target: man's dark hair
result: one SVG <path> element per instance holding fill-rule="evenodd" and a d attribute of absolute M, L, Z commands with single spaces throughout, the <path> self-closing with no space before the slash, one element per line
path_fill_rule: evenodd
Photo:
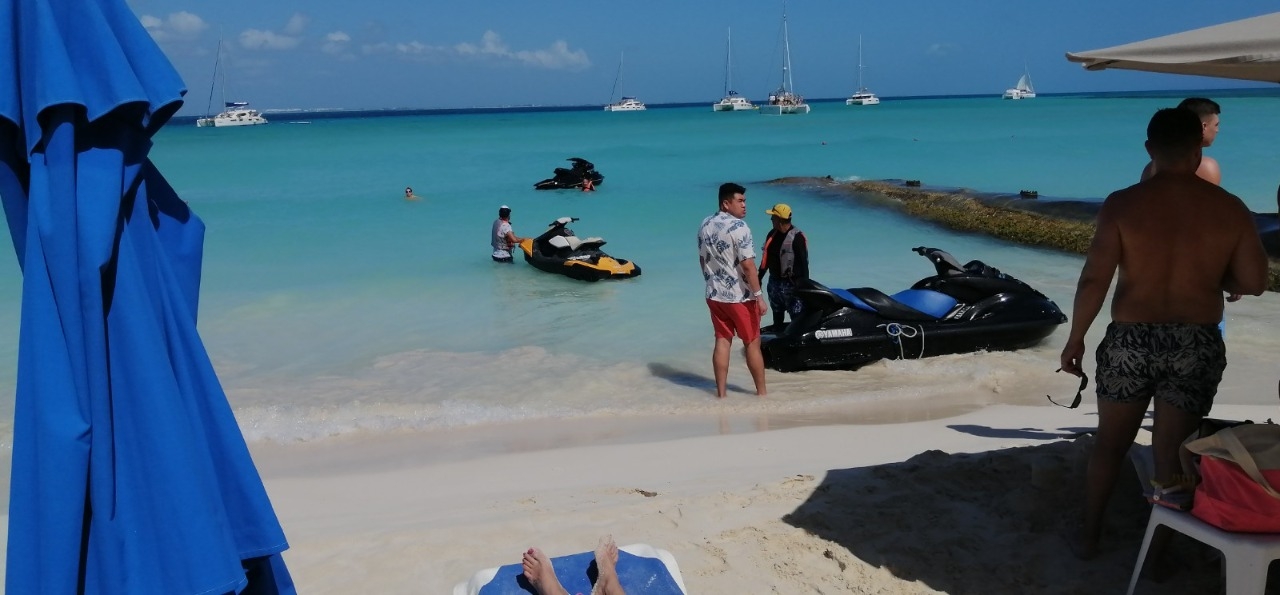
<path fill-rule="evenodd" d="M 1165 108 L 1157 111 L 1151 119 L 1147 128 L 1147 142 L 1151 149 L 1165 155 L 1175 156 L 1201 146 L 1203 128 L 1199 116 L 1193 111 L 1183 108 Z"/>
<path fill-rule="evenodd" d="M 505 219 L 509 217 L 511 212 L 510 208 L 500 208 L 498 213 L 500 218 Z"/>
<path fill-rule="evenodd" d="M 1187 109 L 1193 112 L 1202 119 L 1208 116 L 1213 115 L 1220 114 L 1221 112 L 1219 104 L 1208 98 L 1194 97 L 1188 97 L 1178 104 L 1177 108 Z"/>
<path fill-rule="evenodd" d="M 745 194 L 746 190 L 744 187 L 736 183 L 728 182 L 723 184 L 719 187 L 718 200 L 720 202 L 730 199 L 736 194 Z"/>

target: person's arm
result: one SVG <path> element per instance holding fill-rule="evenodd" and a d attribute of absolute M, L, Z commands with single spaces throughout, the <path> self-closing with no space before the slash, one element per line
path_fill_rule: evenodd
<path fill-rule="evenodd" d="M 768 309 L 767 302 L 762 292 L 755 263 L 754 257 L 742 260 L 739 264 L 741 271 L 758 306 L 760 314 L 763 315 Z"/>
<path fill-rule="evenodd" d="M 1110 196 L 1098 214 L 1094 237 L 1088 250 L 1078 283 L 1074 300 L 1070 334 L 1060 357 L 1060 364 L 1063 371 L 1079 376 L 1083 374 L 1081 364 L 1085 353 L 1084 336 L 1100 311 L 1120 261 L 1121 247 L 1119 228 L 1113 214 L 1114 204 Z"/>
<path fill-rule="evenodd" d="M 1240 231 L 1238 240 L 1226 275 L 1222 283 L 1222 289 L 1231 294 L 1261 295 L 1266 288 L 1268 273 L 1268 258 L 1255 225 L 1252 215 L 1244 205 L 1237 199 L 1239 215 L 1238 220 Z"/>
<path fill-rule="evenodd" d="M 522 239 L 514 234 L 513 230 L 508 229 L 506 236 L 507 241 L 513 246 L 515 246 L 519 244 Z"/>
<path fill-rule="evenodd" d="M 803 232 L 798 232 L 795 240 L 793 243 L 793 248 L 795 252 L 795 261 L 792 278 L 795 280 L 808 279 L 809 275 L 807 239 Z"/>
<path fill-rule="evenodd" d="M 1219 165 L 1215 159 L 1206 156 L 1202 156 L 1202 160 L 1196 172 L 1199 177 L 1209 182 L 1219 186 L 1221 185 L 1221 173 Z"/>

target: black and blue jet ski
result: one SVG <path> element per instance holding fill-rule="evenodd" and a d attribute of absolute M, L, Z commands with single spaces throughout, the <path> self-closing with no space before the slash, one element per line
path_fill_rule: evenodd
<path fill-rule="evenodd" d="M 978 260 L 961 265 L 950 253 L 934 248 L 917 247 L 912 250 L 932 261 L 937 273 L 915 283 L 911 288 L 889 295 L 872 288 L 833 289 L 811 280 L 798 282 L 794 294 L 801 303 L 801 313 L 779 333 L 762 333 L 762 349 L 767 366 L 785 372 L 812 369 L 854 369 L 881 359 L 910 359 L 985 350 L 1013 350 L 1034 346 L 1068 319 L 1053 301 L 1023 282 Z"/>
<path fill-rule="evenodd" d="M 525 238 L 518 245 L 528 263 L 543 271 L 560 274 L 576 279 L 588 281 L 631 278 L 641 274 L 641 268 L 629 260 L 612 257 L 600 249 L 607 242 L 601 237 L 578 238 L 567 225 L 579 219 L 572 217 L 561 217 L 551 223 L 544 233 L 535 238 Z"/>
<path fill-rule="evenodd" d="M 595 170 L 595 166 L 590 161 L 577 157 L 572 157 L 568 159 L 572 164 L 571 168 L 554 168 L 553 177 L 545 179 L 535 183 L 534 188 L 540 190 L 569 189 L 581 189 L 584 180 L 590 179 L 594 186 L 600 186 L 604 180 L 604 176 Z"/>

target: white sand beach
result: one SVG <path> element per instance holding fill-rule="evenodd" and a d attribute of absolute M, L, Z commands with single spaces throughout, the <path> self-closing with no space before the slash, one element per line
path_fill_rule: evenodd
<path fill-rule="evenodd" d="M 537 545 L 552 557 L 591 550 L 601 535 L 612 534 L 619 543 L 647 543 L 674 553 L 690 593 L 1119 593 L 1129 580 L 1149 510 L 1135 474 L 1122 477 L 1113 500 L 1099 558 L 1085 563 L 1072 557 L 1058 534 L 1076 516 L 1085 458 L 1096 418 L 1091 388 L 1080 410 L 1048 406 L 1044 393 L 1068 400 L 1075 381 L 1053 373 L 1055 350 L 1043 350 L 1045 374 L 994 387 L 964 386 L 953 394 L 834 413 L 829 420 L 748 418 L 627 420 L 604 418 L 405 436 L 376 443 L 355 441 L 305 448 L 257 445 L 254 452 L 293 547 L 285 556 L 302 593 L 445 593 L 479 569 L 519 562 L 521 551 Z M 1212 416 L 1225 419 L 1280 420 L 1276 389 L 1278 354 L 1256 347 L 1257 338 L 1268 333 L 1280 296 L 1269 294 L 1230 306 L 1228 368 Z M 1220 575 L 1213 551 L 1183 537 L 1169 551 L 1178 573 L 1161 584 L 1143 583 L 1150 593 L 1216 593 Z M 771 375 L 780 391 L 806 376 Z M 1106 321 L 1098 320 L 1088 338 L 1095 346 Z M 1055 349 L 1065 340 L 1065 329 L 1049 340 Z M 746 374 L 737 360 L 730 376 Z"/>
<path fill-rule="evenodd" d="M 1127 582 L 1145 526 L 1145 505 L 1135 477 L 1121 479 L 1100 558 L 1086 563 L 1072 558 L 1057 534 L 1077 500 L 1088 437 L 1075 437 L 1092 426 L 1093 410 L 999 405 L 952 418 L 899 424 L 811 427 L 645 443 L 571 447 L 361 473 L 353 469 L 314 476 L 268 477 L 267 484 L 294 547 L 286 555 L 301 593 L 444 593 L 479 569 L 518 562 L 521 551 L 536 545 L 552 556 L 591 550 L 600 535 L 611 534 L 622 543 L 644 542 L 673 552 L 690 593 L 1069 593 L 1118 592 Z M 1159 586 L 1160 593 L 1213 593 L 1219 576 L 1209 551 L 1185 539 L 1172 551 L 1183 568 L 1174 580 Z M 1223 406 L 1222 415 L 1260 420 L 1276 415 L 1275 406 Z"/>

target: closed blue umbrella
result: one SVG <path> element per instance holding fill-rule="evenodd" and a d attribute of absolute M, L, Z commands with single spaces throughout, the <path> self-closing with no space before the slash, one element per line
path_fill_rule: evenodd
<path fill-rule="evenodd" d="M 0 195 L 23 274 L 22 312 L 15 411 L 6 578 L 7 593 L 292 593 L 294 589 L 280 554 L 288 545 L 196 329 L 203 226 L 147 158 L 152 136 L 182 104 L 183 81 L 122 0 L 7 0 L 0 4 Z"/>

